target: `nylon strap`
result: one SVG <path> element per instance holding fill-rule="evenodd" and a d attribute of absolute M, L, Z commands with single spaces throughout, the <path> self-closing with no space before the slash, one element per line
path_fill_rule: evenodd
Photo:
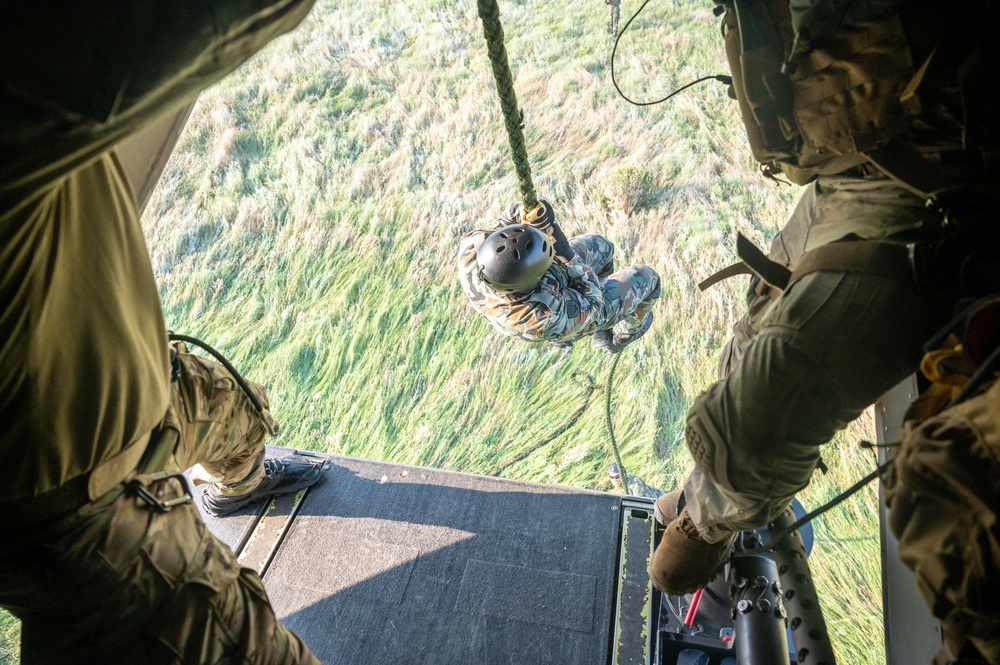
<path fill-rule="evenodd" d="M 87 485 L 89 499 L 93 500 L 104 495 L 129 475 L 138 465 L 149 447 L 151 433 L 147 432 L 134 442 L 111 458 L 102 463 L 91 472 Z"/>
<path fill-rule="evenodd" d="M 716 272 L 698 284 L 698 290 L 704 291 L 715 284 L 729 278 L 743 274 L 754 274 L 754 271 L 741 261 L 730 265 Z"/>
<path fill-rule="evenodd" d="M 853 272 L 879 276 L 900 281 L 918 282 L 909 246 L 885 242 L 873 241 L 854 241 L 828 244 L 809 251 L 802 256 L 790 278 L 789 285 L 809 273 L 823 271 L 834 271 Z"/>
<path fill-rule="evenodd" d="M 731 265 L 715 273 L 701 282 L 697 287 L 702 291 L 721 281 L 740 274 L 756 274 L 769 286 L 779 291 L 786 289 L 791 273 L 785 266 L 771 260 L 758 248 L 742 234 L 737 233 L 737 254 L 743 261 Z"/>
<path fill-rule="evenodd" d="M 791 274 L 787 267 L 771 260 L 747 238 L 738 232 L 737 239 L 737 253 L 744 263 L 768 285 L 782 291 L 787 287 Z"/>
<path fill-rule="evenodd" d="M 770 259 L 747 239 L 739 233 L 737 239 L 738 254 L 744 260 L 717 272 L 699 284 L 701 290 L 730 277 L 742 274 L 756 274 L 770 287 L 780 293 L 796 281 L 813 272 L 830 271 L 852 272 L 881 276 L 891 279 L 919 284 L 923 283 L 911 246 L 879 241 L 857 241 L 832 243 L 807 251 L 801 258 L 793 271 Z"/>
<path fill-rule="evenodd" d="M 957 181 L 936 164 L 929 161 L 913 149 L 897 141 L 890 141 L 885 147 L 867 152 L 866 157 L 878 170 L 909 191 L 922 198 L 928 200 L 939 198 L 942 194 L 959 189 Z"/>

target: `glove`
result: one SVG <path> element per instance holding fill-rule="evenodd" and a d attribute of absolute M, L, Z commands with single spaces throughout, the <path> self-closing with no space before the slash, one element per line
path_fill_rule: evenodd
<path fill-rule="evenodd" d="M 514 203 L 508 206 L 503 216 L 506 224 L 524 223 L 533 226 L 552 238 L 555 252 L 557 256 L 569 261 L 575 258 L 575 254 L 565 234 L 555 220 L 554 211 L 548 201 L 539 201 L 539 206 L 525 215 L 522 203 Z"/>

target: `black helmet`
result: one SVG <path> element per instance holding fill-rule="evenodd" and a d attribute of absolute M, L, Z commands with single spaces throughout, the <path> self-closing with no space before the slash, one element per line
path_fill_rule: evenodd
<path fill-rule="evenodd" d="M 491 234 L 483 243 L 477 251 L 478 264 L 483 281 L 498 292 L 514 292 L 528 290 L 537 285 L 546 271 L 554 260 L 554 249 L 550 240 L 543 232 L 529 225 L 523 224 L 516 224 L 503 227 Z"/>

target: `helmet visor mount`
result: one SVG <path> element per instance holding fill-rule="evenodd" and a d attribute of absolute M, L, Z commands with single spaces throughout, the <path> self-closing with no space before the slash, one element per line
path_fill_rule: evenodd
<path fill-rule="evenodd" d="M 478 249 L 477 260 L 482 280 L 497 292 L 506 293 L 530 290 L 537 285 L 554 260 L 554 250 L 551 240 L 542 232 L 536 228 L 525 224 L 515 224 L 500 228 L 489 236 Z"/>

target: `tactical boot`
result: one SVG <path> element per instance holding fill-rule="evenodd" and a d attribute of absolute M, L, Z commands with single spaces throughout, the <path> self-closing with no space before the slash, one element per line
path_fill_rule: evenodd
<path fill-rule="evenodd" d="M 656 501 L 654 505 L 654 519 L 661 525 L 666 526 L 676 519 L 678 515 L 680 502 L 683 496 L 683 488 L 681 488 L 660 496 Z"/>
<path fill-rule="evenodd" d="M 611 330 L 598 330 L 593 336 L 594 345 L 598 348 L 606 349 L 610 352 L 614 353 L 610 348 L 612 344 L 613 334 Z"/>
<path fill-rule="evenodd" d="M 637 331 L 630 333 L 620 333 L 616 331 L 613 333 L 611 343 L 605 348 L 612 353 L 618 353 L 629 344 L 637 340 L 648 331 L 651 326 L 653 318 L 652 312 L 648 312 L 644 320 L 641 328 Z"/>
<path fill-rule="evenodd" d="M 730 553 L 737 534 L 733 533 L 720 542 L 710 543 L 702 539 L 685 508 L 681 510 L 677 518 L 669 523 L 655 551 L 650 565 L 649 576 L 655 587 L 673 596 L 681 596 L 704 587 L 715 578 Z"/>
<path fill-rule="evenodd" d="M 264 459 L 264 474 L 258 485 L 248 492 L 235 495 L 224 495 L 216 486 L 210 486 L 202 495 L 202 505 L 209 514 L 219 517 L 229 514 L 258 499 L 278 495 L 296 492 L 312 485 L 320 479 L 322 472 L 322 464 L 301 461 L 286 457 L 280 458 Z"/>

